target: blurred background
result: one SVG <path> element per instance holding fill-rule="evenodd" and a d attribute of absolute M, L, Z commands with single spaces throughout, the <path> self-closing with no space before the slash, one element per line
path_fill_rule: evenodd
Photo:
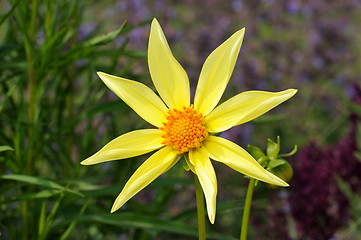
<path fill-rule="evenodd" d="M 229 0 L 182 1 L 160 0 L 108 0 L 102 1 L 0 0 L 0 239 L 198 239 L 195 193 L 192 174 L 183 170 L 181 162 L 134 197 L 120 210 L 113 214 L 109 214 L 113 201 L 133 172 L 149 155 L 91 166 L 80 166 L 80 162 L 94 153 L 112 139 L 131 130 L 150 127 L 102 83 L 95 73 L 99 71 L 139 81 L 155 90 L 149 75 L 146 56 L 151 19 L 156 17 L 160 23 L 175 57 L 186 70 L 191 82 L 191 96 L 193 96 L 202 64 L 210 53 L 237 30 L 246 27 L 245 38 L 231 79 L 221 102 L 238 93 L 249 90 L 279 91 L 291 88 L 300 90 L 295 96 L 268 113 L 251 122 L 231 129 L 221 135 L 246 148 L 249 143 L 265 150 L 268 138 L 275 140 L 280 136 L 282 153 L 290 152 L 296 144 L 299 152 L 287 159 L 293 168 L 293 176 L 287 189 L 275 188 L 260 182 L 255 190 L 248 239 L 308 239 L 312 240 L 335 239 L 361 239 L 361 87 L 361 0 L 259 0 L 251 1 Z M 243 206 L 248 181 L 244 176 L 221 164 L 213 162 L 218 180 L 217 212 L 215 225 L 207 224 L 207 238 L 212 239 L 237 239 L 240 231 Z"/>

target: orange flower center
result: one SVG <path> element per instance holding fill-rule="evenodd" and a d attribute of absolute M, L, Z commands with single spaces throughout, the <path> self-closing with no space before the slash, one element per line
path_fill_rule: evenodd
<path fill-rule="evenodd" d="M 204 138 L 208 136 L 208 133 L 203 123 L 204 119 L 202 114 L 198 114 L 196 110 L 195 111 L 192 106 L 190 107 L 185 107 L 181 110 L 175 109 L 169 109 L 166 116 L 167 122 L 162 124 L 165 125 L 159 128 L 166 133 L 162 136 L 164 139 L 163 143 L 169 146 L 173 146 L 174 149 L 178 150 L 178 155 L 188 151 L 191 148 L 199 147 Z"/>

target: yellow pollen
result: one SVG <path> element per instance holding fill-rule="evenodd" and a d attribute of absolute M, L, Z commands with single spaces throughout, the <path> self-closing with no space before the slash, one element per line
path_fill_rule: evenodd
<path fill-rule="evenodd" d="M 199 147 L 204 138 L 208 136 L 208 133 L 203 123 L 204 119 L 202 114 L 198 114 L 196 110 L 194 110 L 192 105 L 191 107 L 185 107 L 181 110 L 175 109 L 169 109 L 166 116 L 167 122 L 162 124 L 164 125 L 159 128 L 166 133 L 162 136 L 164 139 L 163 143 L 169 146 L 173 146 L 174 149 L 178 150 L 178 154 L 181 154 L 185 152 L 189 151 L 189 149 Z"/>

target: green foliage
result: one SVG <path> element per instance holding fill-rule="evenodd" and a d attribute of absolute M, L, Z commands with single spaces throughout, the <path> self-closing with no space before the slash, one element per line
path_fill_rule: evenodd
<path fill-rule="evenodd" d="M 113 72 L 120 71 L 125 75 L 130 73 L 120 67 L 119 60 L 123 56 L 129 69 L 132 56 L 145 56 L 144 53 L 126 51 L 127 41 L 123 35 L 134 28 L 123 23 L 116 29 L 108 33 L 96 25 L 92 32 L 84 35 L 81 31 L 84 21 L 83 17 L 88 1 L 17 0 L 1 3 L 0 32 L 0 115 L 0 212 L 0 234 L 6 239 L 64 239 L 80 235 L 73 232 L 88 231 L 85 224 L 78 230 L 75 226 L 84 214 L 94 214 L 87 206 L 95 201 L 91 194 L 87 195 L 82 193 L 90 188 L 94 191 L 102 187 L 80 184 L 86 182 L 102 182 L 106 177 L 103 173 L 90 178 L 94 170 L 85 175 L 79 163 L 99 147 L 96 135 L 98 130 L 105 122 L 114 125 L 108 113 L 113 110 L 128 111 L 120 101 L 102 101 L 107 90 L 95 76 L 97 70 Z M 59 221 L 60 213 L 71 208 L 75 214 L 66 218 L 68 223 L 54 229 L 54 222 Z M 120 190 L 118 185 L 116 190 L 99 192 L 95 196 L 100 196 L 107 201 L 106 207 L 110 205 L 115 193 Z M 106 141 L 122 131 L 114 126 L 102 134 Z M 120 46 L 113 45 L 114 40 L 120 37 L 125 39 Z M 125 121 L 125 117 L 118 117 L 116 121 Z M 132 163 L 123 169 L 132 168 Z"/>
<path fill-rule="evenodd" d="M 80 162 L 96 151 L 105 143 L 119 135 L 140 126 L 137 122 L 129 122 L 132 112 L 120 99 L 112 100 L 112 95 L 97 77 L 95 72 L 102 71 L 134 79 L 130 71 L 134 58 L 145 58 L 146 52 L 128 50 L 127 33 L 131 32 L 135 27 L 122 22 L 118 28 L 112 31 L 104 30 L 101 22 L 85 22 L 84 12 L 89 1 L 12 0 L 0 12 L 0 155 L 0 235 L 6 239 L 118 239 L 121 234 L 127 234 L 130 239 L 150 239 L 163 234 L 166 238 L 179 235 L 194 237 L 198 234 L 196 222 L 195 209 L 187 207 L 175 215 L 170 214 L 166 207 L 175 191 L 174 185 L 185 189 L 193 182 L 176 172 L 177 177 L 160 179 L 149 187 L 156 192 L 153 203 L 140 203 L 131 201 L 127 204 L 128 212 L 124 213 L 107 214 L 117 194 L 136 167 L 137 163 L 133 161 L 120 162 L 110 169 L 103 166 L 81 166 Z M 234 239 L 231 237 L 211 230 L 206 235 L 212 239 Z M 83 34 L 84 24 L 91 24 L 95 28 L 89 33 Z M 235 204 L 221 205 L 221 212 L 234 208 Z"/>

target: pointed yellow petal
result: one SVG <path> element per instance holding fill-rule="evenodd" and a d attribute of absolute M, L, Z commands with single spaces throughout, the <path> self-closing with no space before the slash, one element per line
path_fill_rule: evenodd
<path fill-rule="evenodd" d="M 188 76 L 183 68 L 173 56 L 163 32 L 157 20 L 153 19 L 151 27 L 148 50 L 148 63 L 151 76 L 154 84 L 159 94 L 168 106 L 170 108 L 175 108 L 180 109 L 184 106 L 190 106 L 190 92 Z"/>
<path fill-rule="evenodd" d="M 114 212 L 123 206 L 125 202 L 126 202 L 136 194 L 148 185 L 153 181 L 160 175 L 167 171 L 170 168 L 178 161 L 180 157 L 175 150 L 171 147 L 165 147 L 156 152 L 141 165 L 133 174 L 125 185 L 123 189 L 116 199 L 112 207 L 111 212 Z"/>
<path fill-rule="evenodd" d="M 236 144 L 226 139 L 214 136 L 208 136 L 203 142 L 205 147 L 205 151 L 209 154 L 210 158 L 223 163 L 227 165 L 237 171 L 256 179 L 272 184 L 280 186 L 289 186 L 287 183 L 273 174 L 267 171 L 248 153 L 242 148 Z"/>
<path fill-rule="evenodd" d="M 225 89 L 232 74 L 241 45 L 243 40 L 245 29 L 243 28 L 235 33 L 221 45 L 211 53 L 209 57 L 206 60 L 202 68 L 199 79 L 195 95 L 194 106 L 197 111 L 202 113 L 205 116 L 216 106 L 222 96 Z"/>
<path fill-rule="evenodd" d="M 249 91 L 241 93 L 231 98 L 214 109 L 205 119 L 205 125 L 208 132 L 221 132 L 226 130 L 234 126 L 247 122 L 256 118 L 270 110 L 285 101 L 292 97 L 298 90 L 293 89 L 289 89 L 284 91 L 275 93 L 271 92 L 255 91 Z"/>
<path fill-rule="evenodd" d="M 138 82 L 114 76 L 100 72 L 96 73 L 108 87 L 117 95 L 129 106 L 140 116 L 145 120 L 151 124 L 157 127 L 161 127 L 163 122 L 167 121 L 166 120 L 165 116 L 167 112 L 167 108 L 159 97 L 149 88 L 143 84 Z"/>
<path fill-rule="evenodd" d="M 194 148 L 189 151 L 189 160 L 190 164 L 198 178 L 202 187 L 205 196 L 207 207 L 208 216 L 211 223 L 213 224 L 215 219 L 216 209 L 217 184 L 217 181 L 214 169 L 209 158 L 208 154 L 201 148 Z"/>
<path fill-rule="evenodd" d="M 158 129 L 145 129 L 143 130 L 138 130 L 127 133 L 116 138 L 107 144 L 100 150 L 92 156 L 85 160 L 80 163 L 83 165 L 90 165 L 113 160 L 128 158 L 138 156 L 152 151 L 160 148 L 165 145 L 161 143 L 165 140 L 161 137 L 164 133 L 164 132 Z"/>

